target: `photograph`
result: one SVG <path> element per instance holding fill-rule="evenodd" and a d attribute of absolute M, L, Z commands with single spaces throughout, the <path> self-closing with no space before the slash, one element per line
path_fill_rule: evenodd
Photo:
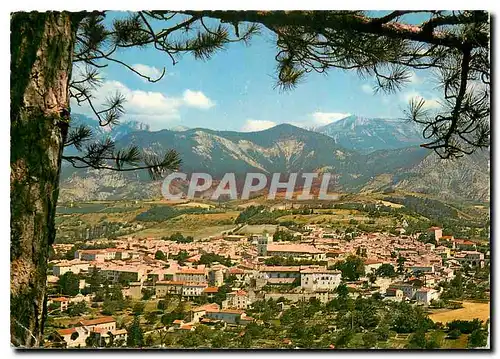
<path fill-rule="evenodd" d="M 10 197 L 10 282 L 10 345 L 14 353 L 27 350 L 87 351 L 91 350 L 232 351 L 390 351 L 491 351 L 491 169 L 490 86 L 492 13 L 488 10 L 128 10 L 42 10 L 10 11 L 10 135 Z"/>

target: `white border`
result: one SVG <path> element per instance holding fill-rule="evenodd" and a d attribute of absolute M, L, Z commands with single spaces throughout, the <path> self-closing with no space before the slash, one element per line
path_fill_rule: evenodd
<path fill-rule="evenodd" d="M 3 151 L 0 157 L 1 183 L 0 197 L 2 241 L 2 258 L 3 268 L 0 285 L 0 289 L 4 293 L 0 315 L 0 353 L 9 358 L 16 354 L 10 347 L 9 312 L 10 262 L 9 229 L 10 225 L 9 214 L 10 209 L 9 176 L 8 164 L 10 156 L 9 149 L 10 140 L 9 117 L 9 83 L 8 76 L 10 72 L 9 13 L 13 11 L 26 10 L 75 10 L 89 9 L 138 10 L 143 8 L 195 9 L 232 9 L 236 10 L 267 9 L 281 9 L 285 10 L 304 9 L 330 10 L 335 9 L 368 9 L 373 10 L 400 9 L 489 9 L 495 15 L 499 2 L 484 0 L 467 1 L 463 0 L 447 1 L 424 0 L 403 2 L 394 0 L 386 1 L 346 1 L 338 2 L 319 0 L 298 1 L 294 0 L 276 0 L 271 3 L 267 0 L 254 0 L 247 2 L 216 0 L 205 2 L 198 0 L 154 0 L 127 2 L 120 0 L 87 0 L 83 2 L 73 2 L 54 0 L 37 1 L 33 0 L 5 1 L 0 4 L 2 10 L 0 14 L 2 51 L 1 61 L 4 77 L 1 87 L 2 110 L 3 114 L 0 124 L 0 141 Z M 332 353 L 319 353 L 315 355 L 328 355 L 356 357 L 378 355 L 393 355 L 386 352 L 382 353 L 373 352 L 367 353 L 350 352 L 342 354 L 336 351 Z M 246 355 L 265 357 L 288 355 L 292 353 L 240 353 L 230 352 L 228 353 L 215 353 L 215 355 L 230 356 Z M 157 357 L 174 357 L 200 355 L 192 352 L 184 353 L 170 353 L 151 352 L 147 354 Z M 394 355 L 409 357 L 419 357 L 423 355 L 427 358 L 437 357 L 440 353 L 405 353 L 398 351 Z M 498 302 L 499 275 L 494 275 L 495 299 L 493 306 Z M 88 354 L 100 356 L 123 354 L 124 353 L 94 352 Z M 451 353 L 455 357 L 464 357 L 475 354 L 470 352 Z M 500 167 L 500 155 L 496 155 L 492 168 Z M 500 125 L 494 126 L 495 138 L 500 139 Z M 496 231 L 500 230 L 496 212 L 493 221 Z M 498 346 L 498 326 L 495 326 L 495 336 L 493 340 Z M 494 259 L 499 258 L 498 252 L 499 244 L 494 246 Z M 30 357 L 41 354 L 37 353 L 24 353 L 23 356 Z M 126 356 L 137 357 L 142 353 L 132 352 Z M 493 199 L 494 203 L 499 203 L 498 190 Z M 494 47 L 498 49 L 498 37 L 494 36 Z M 499 94 L 494 91 L 496 101 Z M 66 351 L 63 356 L 72 354 Z M 54 352 L 48 352 L 44 355 L 50 355 Z M 304 355 L 311 355 L 310 351 Z"/>

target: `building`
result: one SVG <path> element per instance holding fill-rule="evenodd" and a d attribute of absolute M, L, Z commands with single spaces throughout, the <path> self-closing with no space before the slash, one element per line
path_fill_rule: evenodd
<path fill-rule="evenodd" d="M 82 320 L 77 323 L 77 325 L 71 328 L 57 330 L 55 341 L 64 343 L 66 347 L 85 347 L 87 338 L 92 335 L 97 335 L 97 344 L 102 345 L 108 343 L 111 337 L 114 336 L 120 339 L 125 338 L 125 344 L 126 342 L 126 330 L 122 329 L 117 331 L 116 326 L 116 322 L 114 318 L 109 316 L 88 320 Z"/>
<path fill-rule="evenodd" d="M 216 320 L 220 320 L 225 322 L 229 324 L 245 325 L 253 321 L 253 318 L 247 316 L 243 310 L 235 309 L 224 309 L 222 310 L 207 310 L 205 317 Z"/>
<path fill-rule="evenodd" d="M 81 273 L 83 271 L 87 271 L 89 267 L 89 263 L 82 262 L 79 260 L 74 260 L 70 261 L 62 261 L 58 263 L 53 265 L 53 270 L 52 268 L 53 275 L 58 277 L 63 275 L 68 272 L 73 272 L 71 273 L 77 274 Z"/>
<path fill-rule="evenodd" d="M 258 235 L 257 242 L 257 255 L 260 256 L 266 256 L 268 255 L 267 251 L 268 247 L 268 245 L 272 243 L 273 239 L 273 237 L 267 233 L 263 234 L 265 235 L 259 236 Z"/>
<path fill-rule="evenodd" d="M 404 294 L 402 290 L 396 288 L 390 287 L 386 289 L 386 297 L 387 299 L 399 302 L 403 300 L 404 298 Z"/>
<path fill-rule="evenodd" d="M 301 284 L 301 288 L 314 292 L 319 291 L 333 291 L 340 285 L 341 279 L 341 272 L 336 270 L 329 270 L 324 267 L 320 267 L 318 268 L 312 268 L 304 269 L 300 271 Z"/>
<path fill-rule="evenodd" d="M 365 272 L 367 275 L 371 273 L 373 273 L 384 263 L 380 260 L 374 259 L 365 259 L 364 262 Z"/>
<path fill-rule="evenodd" d="M 194 282 L 203 283 L 207 282 L 208 280 L 207 271 L 204 269 L 200 269 L 187 268 L 177 271 L 174 275 L 174 281 Z"/>
<path fill-rule="evenodd" d="M 246 309 L 251 303 L 251 301 L 247 292 L 243 290 L 239 290 L 237 291 L 231 292 L 227 294 L 227 296 L 226 300 L 222 303 L 223 307 L 223 308 L 227 308 Z"/>
<path fill-rule="evenodd" d="M 485 263 L 484 254 L 480 252 L 476 251 L 461 251 L 463 252 L 459 252 L 454 255 L 454 259 L 460 263 L 461 265 L 466 264 L 470 266 L 479 266 L 483 268 Z"/>
<path fill-rule="evenodd" d="M 190 312 L 190 316 L 189 318 L 191 323 L 198 323 L 203 316 L 205 316 L 206 312 L 209 311 L 219 311 L 220 307 L 217 303 L 210 303 L 212 304 L 207 304 L 200 306 L 192 308 Z"/>
<path fill-rule="evenodd" d="M 422 303 L 427 306 L 428 305 L 429 305 L 432 300 L 436 300 L 439 298 L 439 294 L 440 294 L 437 290 L 429 288 L 423 287 L 416 291 L 415 298 L 417 302 L 418 303 Z"/>
<path fill-rule="evenodd" d="M 414 284 L 406 283 L 394 283 L 389 286 L 388 290 L 391 289 L 398 289 L 402 291 L 403 293 L 404 298 L 411 299 L 413 299 L 418 289 L 418 287 L 413 285 Z"/>
<path fill-rule="evenodd" d="M 155 283 L 155 292 L 156 298 L 160 298 L 164 297 L 169 294 L 174 294 L 172 295 L 179 294 L 177 295 L 182 294 L 182 289 L 184 285 L 185 281 L 159 281 Z"/>
<path fill-rule="evenodd" d="M 112 283 L 116 283 L 122 280 L 125 280 L 129 282 L 139 282 L 143 280 L 146 274 L 145 268 L 137 266 L 114 265 L 111 265 L 100 268 L 100 273 Z"/>
<path fill-rule="evenodd" d="M 198 297 L 203 295 L 205 289 L 208 287 L 208 283 L 190 282 L 186 282 L 182 287 L 182 296 L 187 297 Z"/>
<path fill-rule="evenodd" d="M 66 311 L 68 308 L 69 302 L 70 302 L 69 298 L 63 297 L 56 297 L 58 298 L 53 298 L 48 300 L 48 303 L 49 305 L 53 303 L 58 305 L 58 310 L 60 310 L 62 312 Z"/>
<path fill-rule="evenodd" d="M 320 261 L 322 260 L 326 260 L 326 252 L 318 250 L 317 248 L 311 245 L 305 244 L 268 244 L 267 247 L 267 256 L 276 256 L 300 258 L 312 259 Z"/>
<path fill-rule="evenodd" d="M 435 239 L 438 244 L 439 242 L 439 241 L 442 236 L 442 228 L 438 227 L 430 227 L 428 231 L 434 234 L 434 239 Z"/>

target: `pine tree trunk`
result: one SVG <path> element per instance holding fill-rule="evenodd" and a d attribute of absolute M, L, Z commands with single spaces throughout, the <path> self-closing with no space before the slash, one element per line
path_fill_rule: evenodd
<path fill-rule="evenodd" d="M 69 12 L 52 12 L 44 13 L 32 12 L 28 13 L 16 13 L 11 16 L 11 172 L 10 176 L 11 198 L 11 245 L 10 249 L 11 263 L 11 343 L 16 346 L 35 347 L 40 345 L 46 313 L 46 285 L 48 250 L 55 237 L 55 215 L 62 150 L 69 123 L 69 82 L 71 75 L 73 48 L 77 25 Z"/>

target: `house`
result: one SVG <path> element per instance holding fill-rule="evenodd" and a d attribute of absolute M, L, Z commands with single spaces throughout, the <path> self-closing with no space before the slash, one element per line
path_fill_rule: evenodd
<path fill-rule="evenodd" d="M 442 228 L 438 227 L 430 227 L 428 231 L 434 234 L 434 238 L 439 244 L 439 241 L 442 236 Z"/>
<path fill-rule="evenodd" d="M 453 249 L 464 250 L 475 250 L 478 248 L 477 247 L 476 243 L 469 240 L 461 239 L 455 239 L 453 242 Z"/>
<path fill-rule="evenodd" d="M 324 251 L 318 250 L 315 246 L 307 244 L 267 244 L 267 256 L 272 256 L 295 257 L 293 258 L 299 257 L 321 261 L 326 259 L 326 252 Z"/>
<path fill-rule="evenodd" d="M 178 271 L 174 274 L 174 280 L 176 281 L 193 282 L 204 283 L 208 281 L 207 271 L 204 269 L 185 268 Z"/>
<path fill-rule="evenodd" d="M 109 345 L 112 343 L 113 346 L 123 346 L 127 344 L 128 333 L 126 329 L 116 329 L 111 331 L 103 329 L 96 328 L 90 332 L 89 336 L 92 340 L 98 347 L 104 347 Z"/>
<path fill-rule="evenodd" d="M 132 282 L 130 283 L 128 288 L 121 289 L 124 296 L 125 297 L 133 299 L 141 299 L 143 295 L 142 292 L 142 283 L 140 282 Z"/>
<path fill-rule="evenodd" d="M 394 283 L 389 286 L 388 290 L 392 288 L 393 289 L 398 289 L 402 291 L 403 293 L 404 298 L 411 299 L 413 299 L 418 289 L 418 286 L 409 283 L 405 283 L 399 282 L 401 283 Z"/>
<path fill-rule="evenodd" d="M 78 274 L 83 271 L 87 271 L 89 267 L 89 263 L 82 262 L 79 260 L 74 260 L 70 261 L 62 261 L 56 264 L 54 264 L 52 269 L 53 275 L 58 277 L 63 275 L 68 272 L 71 272 L 75 274 Z"/>
<path fill-rule="evenodd" d="M 160 298 L 164 297 L 168 294 L 182 294 L 182 289 L 184 285 L 185 281 L 159 281 L 155 283 L 155 292 L 156 298 Z"/>
<path fill-rule="evenodd" d="M 208 312 L 206 311 L 219 311 L 220 307 L 217 303 L 210 303 L 212 304 L 207 304 L 200 306 L 192 308 L 190 312 L 190 322 L 197 323 L 198 323 L 203 316 Z M 175 325 L 175 320 L 174 323 Z"/>
<path fill-rule="evenodd" d="M 387 299 L 400 302 L 401 301 L 404 299 L 404 294 L 402 290 L 396 288 L 390 287 L 386 289 L 386 297 Z"/>
<path fill-rule="evenodd" d="M 267 279 L 274 278 L 300 278 L 300 274 L 301 266 L 265 266 L 260 269 L 259 274 L 263 277 Z"/>
<path fill-rule="evenodd" d="M 435 270 L 434 265 L 412 265 L 414 266 L 409 266 L 408 269 L 413 273 L 434 273 Z"/>
<path fill-rule="evenodd" d="M 205 316 L 211 319 L 221 320 L 229 324 L 245 325 L 254 320 L 252 318 L 247 316 L 243 310 L 235 309 L 224 309 L 222 310 L 211 310 L 207 311 Z"/>
<path fill-rule="evenodd" d="M 85 347 L 86 345 L 86 340 L 89 336 L 89 332 L 85 328 L 81 327 L 71 327 L 73 328 L 60 329 L 55 332 L 55 338 L 51 338 L 53 342 L 59 342 L 64 346 L 68 348 L 72 348 Z"/>
<path fill-rule="evenodd" d="M 483 253 L 476 251 L 463 251 L 459 252 L 454 255 L 454 259 L 460 263 L 460 264 L 464 264 L 465 263 L 471 266 L 477 266 L 484 267 L 485 262 Z"/>
<path fill-rule="evenodd" d="M 219 288 L 216 286 L 208 286 L 210 287 L 206 287 L 203 291 L 203 294 L 207 296 L 209 299 L 213 299 L 213 298 L 218 292 Z"/>
<path fill-rule="evenodd" d="M 136 266 L 128 265 L 129 266 L 121 265 L 108 265 L 100 268 L 100 273 L 112 283 L 116 283 L 123 279 L 129 280 L 127 281 L 132 282 L 138 282 L 142 281 L 146 274 L 146 269 L 140 266 Z"/>
<path fill-rule="evenodd" d="M 319 267 L 315 268 L 310 268 L 304 269 L 300 271 L 301 288 L 314 292 L 319 291 L 333 291 L 340 285 L 341 279 L 341 272 L 336 270 L 329 270 L 324 267 Z"/>
<path fill-rule="evenodd" d="M 227 296 L 226 300 L 222 303 L 223 307 L 223 308 L 227 308 L 246 309 L 251 303 L 251 301 L 247 292 L 243 290 L 239 290 L 237 291 L 231 292 L 227 294 Z"/>
<path fill-rule="evenodd" d="M 422 303 L 427 306 L 428 305 L 429 305 L 432 300 L 436 300 L 439 298 L 439 294 L 440 294 L 437 290 L 425 287 L 422 287 L 416 291 L 415 298 L 417 302 L 418 303 Z"/>
<path fill-rule="evenodd" d="M 364 260 L 365 273 L 367 274 L 374 273 L 383 263 L 383 261 L 375 259 L 368 259 Z"/>
<path fill-rule="evenodd" d="M 205 282 L 206 283 L 194 282 L 186 282 L 182 287 L 182 296 L 185 297 L 197 297 L 202 296 L 204 291 L 208 286 L 209 285 Z"/>
<path fill-rule="evenodd" d="M 88 320 L 80 320 L 74 327 L 70 328 L 57 330 L 55 341 L 61 341 L 65 343 L 66 347 L 85 347 L 87 338 L 92 335 L 97 335 L 98 344 L 108 343 L 114 334 L 119 339 L 125 338 L 126 343 L 126 330 L 117 331 L 116 326 L 116 322 L 114 318 L 109 316 Z"/>
<path fill-rule="evenodd" d="M 75 259 L 79 259 L 83 261 L 91 261 L 104 262 L 105 260 L 114 259 L 114 254 L 112 255 L 111 253 L 101 250 L 76 250 L 74 255 Z"/>
<path fill-rule="evenodd" d="M 56 297 L 58 298 L 53 298 L 48 300 L 48 303 L 49 305 L 53 303 L 58 305 L 58 309 L 62 312 L 66 311 L 68 308 L 69 302 L 70 302 L 69 298 L 63 297 Z"/>

